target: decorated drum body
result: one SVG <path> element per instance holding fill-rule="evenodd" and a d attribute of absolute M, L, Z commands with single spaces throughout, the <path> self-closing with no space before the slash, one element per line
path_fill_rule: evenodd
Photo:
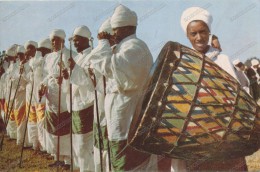
<path fill-rule="evenodd" d="M 260 118 L 260 112 L 259 107 L 250 95 L 244 91 L 236 79 L 235 79 L 216 64 L 204 55 L 180 44 L 172 42 L 168 42 L 164 47 L 155 63 L 151 72 L 151 76 L 143 102 L 141 113 L 136 113 L 133 119 L 130 130 L 128 140 L 129 144 L 139 150 L 168 157 L 181 159 L 192 160 L 196 159 L 217 160 L 234 158 L 249 155 L 258 150 L 259 146 Z"/>

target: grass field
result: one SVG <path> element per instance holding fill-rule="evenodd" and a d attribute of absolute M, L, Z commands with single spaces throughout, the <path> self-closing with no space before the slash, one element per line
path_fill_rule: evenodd
<path fill-rule="evenodd" d="M 6 137 L 4 142 L 3 149 L 0 153 L 0 172 L 52 172 L 56 171 L 56 168 L 50 168 L 47 166 L 55 161 L 51 160 L 47 160 L 47 158 L 43 155 L 33 155 L 34 151 L 30 149 L 24 151 L 22 164 L 22 168 L 19 168 L 20 157 L 21 151 L 21 147 L 17 147 L 15 140 L 10 140 Z M 250 156 L 246 157 L 247 164 L 249 172 L 250 171 L 260 171 L 260 150 Z"/>

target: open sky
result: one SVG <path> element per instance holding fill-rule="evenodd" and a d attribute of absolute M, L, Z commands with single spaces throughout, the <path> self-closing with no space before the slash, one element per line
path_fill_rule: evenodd
<path fill-rule="evenodd" d="M 206 9 L 213 15 L 212 33 L 218 36 L 222 45 L 223 53 L 228 55 L 232 61 L 237 58 L 244 62 L 247 58 L 256 57 L 260 58 L 260 0 L 145 0 L 134 0 L 130 1 L 120 0 L 114 0 L 106 1 L 94 0 L 92 1 L 4 1 L 0 1 L 0 51 L 5 50 L 14 43 L 23 45 L 28 40 L 39 41 L 47 37 L 52 30 L 59 28 L 64 29 L 68 38 L 76 27 L 80 25 L 85 25 L 89 27 L 95 40 L 93 45 L 97 45 L 97 41 L 96 37 L 98 28 L 107 17 L 112 15 L 115 8 L 118 4 L 122 4 L 128 7 L 137 13 L 138 17 L 138 21 L 137 36 L 147 43 L 153 55 L 153 58 L 156 59 L 163 45 L 168 41 L 175 41 L 190 46 L 190 44 L 180 25 L 180 18 L 183 11 L 187 8 L 193 6 L 198 6 Z M 66 44 L 68 47 L 68 40 Z"/>

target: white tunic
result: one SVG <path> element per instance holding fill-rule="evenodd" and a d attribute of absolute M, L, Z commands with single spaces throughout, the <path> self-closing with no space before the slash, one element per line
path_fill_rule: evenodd
<path fill-rule="evenodd" d="M 44 79 L 42 82 L 45 85 L 47 85 L 46 102 L 46 110 L 51 111 L 49 112 L 57 113 L 58 111 L 59 87 L 57 83 L 57 78 L 59 77 L 60 73 L 60 67 L 59 67 L 61 51 L 57 51 L 59 52 L 53 52 L 47 55 L 45 61 L 44 70 L 46 71 L 42 72 L 45 74 Z M 67 80 L 63 80 L 61 87 L 62 91 L 61 92 L 61 107 L 60 111 L 61 113 L 67 111 L 68 111 L 66 101 L 66 97 L 69 90 L 69 83 Z M 62 49 L 62 60 L 64 67 L 68 68 L 68 60 L 70 56 L 70 52 L 66 47 Z M 73 58 L 75 55 L 75 53 L 73 53 Z"/>
<path fill-rule="evenodd" d="M 85 74 L 80 72 L 83 65 L 89 63 L 89 55 L 91 51 L 91 48 L 88 48 L 83 51 L 83 52 L 78 54 L 75 58 L 75 63 L 76 63 L 71 75 L 70 80 L 70 81 L 72 84 L 72 102 L 73 102 L 72 106 L 72 110 L 75 111 L 79 111 L 87 108 L 93 105 L 95 97 L 94 96 L 94 87 L 92 82 L 90 78 L 88 77 L 84 78 L 84 82 L 80 83 L 74 82 L 74 80 L 81 80 L 79 79 L 83 76 L 87 76 Z M 68 93 L 67 101 L 68 109 L 70 109 L 69 105 L 70 105 L 69 99 L 69 95 Z"/>
<path fill-rule="evenodd" d="M 210 48 L 209 49 L 205 55 L 208 57 L 218 65 L 224 70 L 232 76 L 237 80 L 238 80 L 238 79 L 233 66 L 228 56 L 223 54 L 219 52 L 219 50 L 210 46 Z"/>
<path fill-rule="evenodd" d="M 100 56 L 96 55 L 91 62 L 94 69 L 103 75 L 108 79 L 107 88 L 107 94 L 105 98 L 105 110 L 107 122 L 108 130 L 108 136 L 109 140 L 115 141 L 126 140 L 128 135 L 129 129 L 134 113 L 136 109 L 137 103 L 142 94 L 143 88 L 146 82 L 150 69 L 152 65 L 152 56 L 147 46 L 144 42 L 137 38 L 135 34 L 133 34 L 124 39 L 115 47 L 114 52 L 111 51 L 110 45 L 107 40 L 102 40 L 103 50 L 105 51 L 100 51 Z"/>

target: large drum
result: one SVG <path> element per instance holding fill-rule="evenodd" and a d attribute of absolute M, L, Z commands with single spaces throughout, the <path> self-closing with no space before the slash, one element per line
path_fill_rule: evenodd
<path fill-rule="evenodd" d="M 168 157 L 189 160 L 220 160 L 234 158 L 249 155 L 258 150 L 259 146 L 260 118 L 260 112 L 259 107 L 250 95 L 247 94 L 241 87 L 238 81 L 205 56 L 191 49 L 177 43 L 169 42 L 164 46 L 151 72 L 151 78 L 143 101 L 141 113 L 135 114 L 131 126 L 128 139 L 128 143 L 138 150 Z"/>

